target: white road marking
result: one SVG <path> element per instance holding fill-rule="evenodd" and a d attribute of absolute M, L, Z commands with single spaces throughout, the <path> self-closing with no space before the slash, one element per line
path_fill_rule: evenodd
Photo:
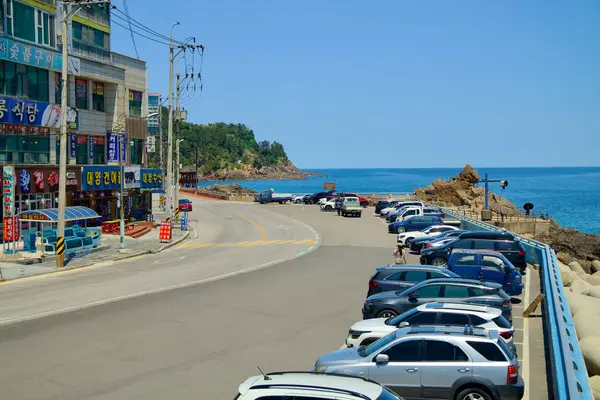
<path fill-rule="evenodd" d="M 523 369 L 522 377 L 524 381 L 524 399 L 529 399 L 529 384 L 531 369 L 530 370 L 531 364 L 529 344 L 529 318 L 524 318 L 523 325 L 523 359 L 528 361 Z M 531 279 L 527 279 L 526 281 L 524 301 L 524 305 L 530 305 L 530 285 Z M 533 268 L 529 268 L 528 274 L 533 273 Z"/>

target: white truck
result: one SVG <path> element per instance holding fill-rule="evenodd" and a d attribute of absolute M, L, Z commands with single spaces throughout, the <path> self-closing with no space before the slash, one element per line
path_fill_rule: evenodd
<path fill-rule="evenodd" d="M 345 197 L 341 209 L 341 215 L 345 217 L 348 216 L 357 216 L 360 218 L 362 214 L 362 208 L 359 201 L 358 197 Z"/>

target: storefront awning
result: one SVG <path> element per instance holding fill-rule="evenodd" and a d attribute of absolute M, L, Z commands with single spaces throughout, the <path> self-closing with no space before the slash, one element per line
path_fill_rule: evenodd
<path fill-rule="evenodd" d="M 43 209 L 23 211 L 17 215 L 18 220 L 31 221 L 37 221 L 58 222 L 58 208 L 51 208 L 49 209 Z M 95 211 L 87 207 L 81 206 L 74 206 L 65 208 L 65 221 L 70 221 L 91 219 L 102 218 Z"/>

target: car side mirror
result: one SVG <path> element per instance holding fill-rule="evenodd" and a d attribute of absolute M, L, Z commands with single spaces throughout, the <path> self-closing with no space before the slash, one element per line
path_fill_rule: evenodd
<path fill-rule="evenodd" d="M 375 363 L 378 364 L 387 364 L 389 361 L 389 356 L 385 354 L 378 354 L 375 358 Z"/>
<path fill-rule="evenodd" d="M 406 327 L 410 325 L 408 322 L 404 321 L 402 322 L 398 325 L 398 328 L 402 328 Z"/>

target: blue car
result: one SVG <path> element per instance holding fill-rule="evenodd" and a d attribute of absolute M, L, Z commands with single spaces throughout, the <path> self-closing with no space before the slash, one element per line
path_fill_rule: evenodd
<path fill-rule="evenodd" d="M 400 233 L 421 230 L 433 225 L 442 225 L 443 223 L 442 219 L 437 216 L 413 216 L 403 221 L 399 221 L 392 223 L 388 225 L 388 229 L 389 233 Z"/>
<path fill-rule="evenodd" d="M 500 253 L 495 251 L 487 250 L 453 249 L 448 259 L 447 269 L 457 274 L 466 279 L 477 279 L 499 283 L 507 294 L 517 296 L 521 294 L 523 289 L 522 276 L 519 270 L 504 256 Z"/>

